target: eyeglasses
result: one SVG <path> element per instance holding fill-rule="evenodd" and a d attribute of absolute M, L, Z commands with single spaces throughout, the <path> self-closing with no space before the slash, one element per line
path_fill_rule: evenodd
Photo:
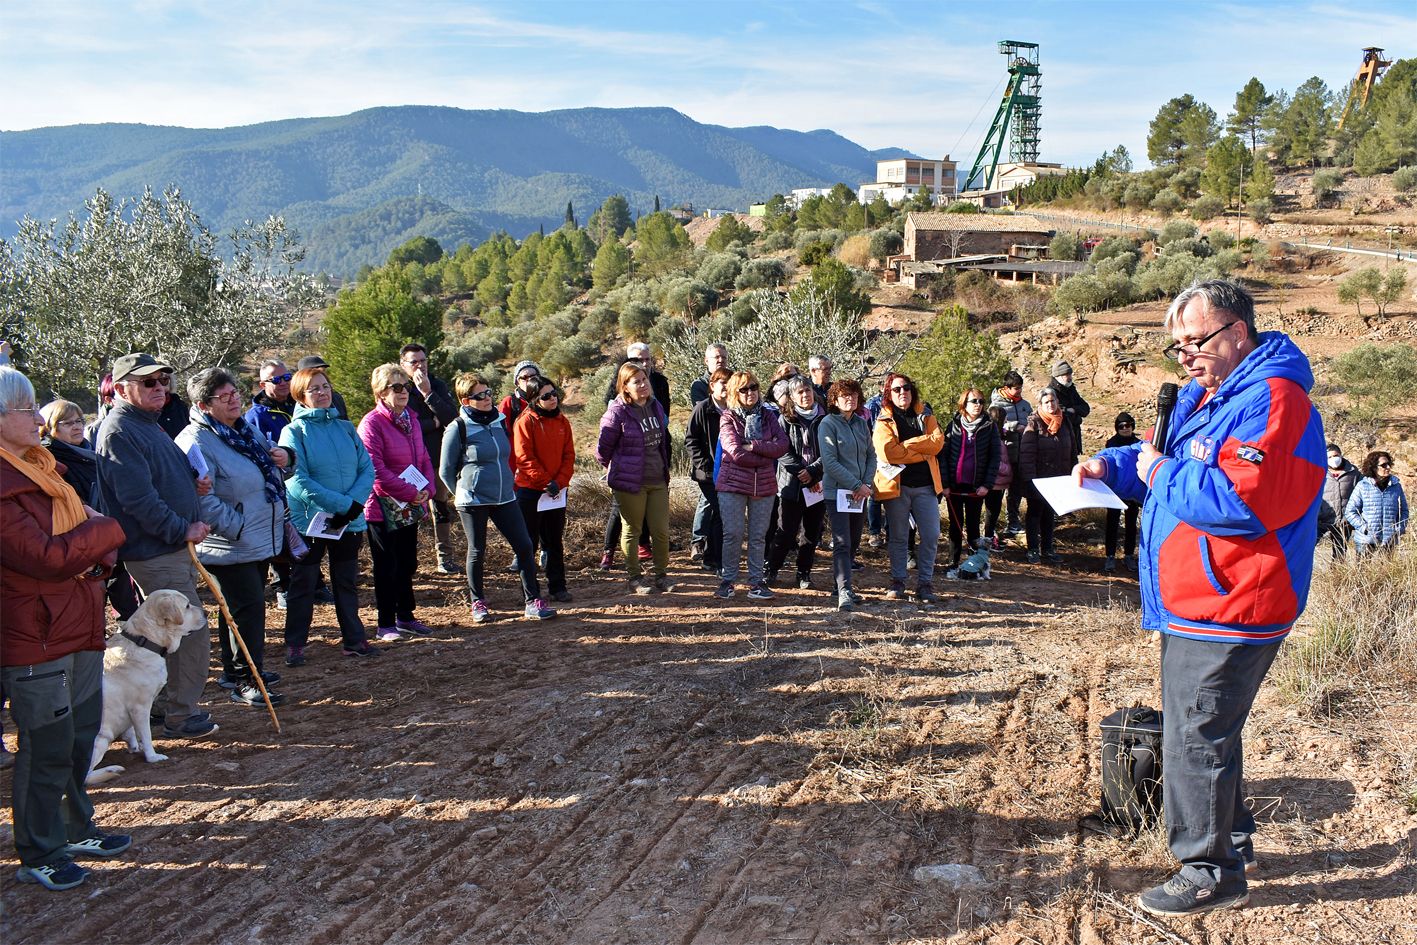
<path fill-rule="evenodd" d="M 1226 324 L 1205 336 L 1197 341 L 1183 344 L 1173 344 L 1164 349 L 1163 354 L 1172 360 L 1179 361 L 1183 354 L 1189 357 L 1196 357 L 1205 343 L 1240 321 L 1236 320 Z"/>
<path fill-rule="evenodd" d="M 86 422 L 83 418 L 58 421 L 55 425 L 56 427 L 73 426 L 78 426 L 82 427 Z"/>
<path fill-rule="evenodd" d="M 493 396 L 489 388 L 482 391 L 473 393 L 469 395 L 468 399 L 476 401 L 489 399 Z"/>
<path fill-rule="evenodd" d="M 1117 429 L 1132 429 L 1134 426 L 1134 424 L 1125 422 L 1117 424 Z"/>
<path fill-rule="evenodd" d="M 398 382 L 387 384 L 386 391 L 391 391 L 397 393 L 405 393 L 411 385 Z"/>
<path fill-rule="evenodd" d="M 171 383 L 171 374 L 158 374 L 156 375 L 150 375 L 139 380 L 137 383 L 141 383 L 144 388 L 149 389 L 159 386 L 166 387 L 170 387 Z"/>
<path fill-rule="evenodd" d="M 403 363 L 407 364 L 413 367 L 418 367 L 428 363 L 428 359 L 425 357 L 416 358 L 410 357 L 404 359 Z"/>
<path fill-rule="evenodd" d="M 538 396 L 538 400 L 543 402 L 557 399 L 558 395 L 555 391 L 548 391 L 550 392 L 543 393 Z"/>
<path fill-rule="evenodd" d="M 32 415 L 32 417 L 38 413 L 38 408 L 35 406 L 31 406 L 27 407 L 7 407 L 5 412 L 28 413 Z"/>
<path fill-rule="evenodd" d="M 287 372 L 279 375 L 274 375 L 262 381 L 262 383 L 273 384 L 277 385 L 289 382 L 293 376 L 292 372 Z"/>
<path fill-rule="evenodd" d="M 241 397 L 239 392 L 234 390 L 221 394 L 214 395 L 213 400 L 217 400 L 229 403 L 234 402 L 240 403 Z"/>

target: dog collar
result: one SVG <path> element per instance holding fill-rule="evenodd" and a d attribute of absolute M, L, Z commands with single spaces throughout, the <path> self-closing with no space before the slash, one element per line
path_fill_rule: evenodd
<path fill-rule="evenodd" d="M 121 636 L 125 637 L 134 643 L 139 647 L 150 651 L 160 656 L 166 656 L 166 651 L 162 648 L 145 637 L 132 634 L 125 629 L 120 631 Z"/>

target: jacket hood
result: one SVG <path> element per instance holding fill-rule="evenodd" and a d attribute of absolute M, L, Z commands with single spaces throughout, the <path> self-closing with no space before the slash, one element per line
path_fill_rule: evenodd
<path fill-rule="evenodd" d="M 295 410 L 293 419 L 303 419 L 309 422 L 322 422 L 340 420 L 339 411 L 332 406 L 327 408 L 316 408 L 298 405 Z"/>
<path fill-rule="evenodd" d="M 1307 393 L 1314 385 L 1314 375 L 1308 358 L 1283 332 L 1265 332 L 1260 334 L 1258 347 L 1238 365 L 1236 369 L 1217 389 L 1215 399 L 1230 397 L 1254 385 L 1264 383 L 1273 378 L 1287 379 L 1297 384 Z M 1187 387 L 1200 387 L 1193 380 Z"/>

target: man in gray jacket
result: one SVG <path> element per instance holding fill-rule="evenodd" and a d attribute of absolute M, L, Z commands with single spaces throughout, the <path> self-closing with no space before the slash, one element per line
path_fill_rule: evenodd
<path fill-rule="evenodd" d="M 96 443 L 101 509 L 119 521 L 128 539 L 119 551 L 129 573 L 145 597 L 160 589 L 178 590 L 200 609 L 196 571 L 186 544 L 203 542 L 210 530 L 200 517 L 199 496 L 211 492 L 210 477 L 198 478 L 184 454 L 158 423 L 172 380 L 172 367 L 141 351 L 118 358 L 112 366 L 116 399 L 98 434 Z M 175 653 L 167 654 L 168 683 L 154 702 L 153 711 L 165 715 L 163 735 L 169 738 L 201 738 L 216 732 L 217 726 L 197 708 L 206 680 L 211 648 L 210 634 L 205 627 L 187 634 Z"/>

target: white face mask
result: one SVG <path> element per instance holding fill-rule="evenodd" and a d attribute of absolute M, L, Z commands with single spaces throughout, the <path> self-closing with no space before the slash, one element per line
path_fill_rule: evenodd
<path fill-rule="evenodd" d="M 1343 460 L 1342 456 L 1328 456 L 1328 464 L 1330 468 L 1337 469 L 1341 468 Z"/>

